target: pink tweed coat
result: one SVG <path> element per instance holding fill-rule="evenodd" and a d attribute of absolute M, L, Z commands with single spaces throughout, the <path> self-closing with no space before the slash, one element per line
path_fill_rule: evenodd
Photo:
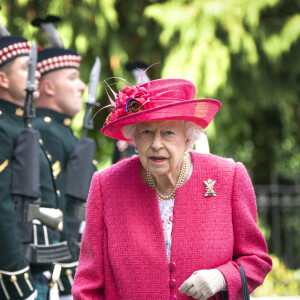
<path fill-rule="evenodd" d="M 102 299 L 111 300 L 124 299 L 128 300 L 141 299 L 165 300 L 170 299 L 193 299 L 178 292 L 179 286 L 196 270 L 217 268 L 225 276 L 230 300 L 241 300 L 241 280 L 237 264 L 242 265 L 246 273 L 250 292 L 263 283 L 264 278 L 271 269 L 273 263 L 268 255 L 265 239 L 257 226 L 257 214 L 255 196 L 250 179 L 244 166 L 209 154 L 192 153 L 194 169 L 190 179 L 176 191 L 172 237 L 171 262 L 168 262 L 158 201 L 155 190 L 151 189 L 142 181 L 139 170 L 140 162 L 138 157 L 124 160 L 101 172 L 97 172 L 93 178 L 87 203 L 86 224 L 83 235 L 79 264 L 73 286 L 74 299 Z M 217 196 L 205 197 L 206 187 L 204 181 L 210 179 L 216 181 L 213 188 Z M 222 299 L 222 295 L 218 294 L 210 299 Z"/>

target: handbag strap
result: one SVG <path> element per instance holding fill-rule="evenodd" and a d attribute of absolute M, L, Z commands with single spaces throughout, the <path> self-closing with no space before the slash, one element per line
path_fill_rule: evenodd
<path fill-rule="evenodd" d="M 248 288 L 247 279 L 243 268 L 241 267 L 243 266 L 238 265 L 239 267 L 241 277 L 242 285 L 242 300 L 250 300 L 249 292 Z M 228 300 L 228 292 L 221 292 L 221 294 L 224 300 Z"/>
<path fill-rule="evenodd" d="M 247 279 L 243 268 L 241 267 L 243 266 L 238 265 L 240 270 L 241 277 L 242 283 L 242 295 L 243 295 L 242 299 L 245 300 L 250 300 L 248 288 Z"/>

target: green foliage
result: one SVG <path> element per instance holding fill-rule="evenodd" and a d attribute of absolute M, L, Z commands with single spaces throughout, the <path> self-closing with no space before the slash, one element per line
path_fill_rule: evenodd
<path fill-rule="evenodd" d="M 292 16 L 287 20 L 282 29 L 278 34 L 274 34 L 269 37 L 263 42 L 263 46 L 265 51 L 271 59 L 275 60 L 281 56 L 284 52 L 288 52 L 290 49 L 292 44 L 298 40 L 300 33 L 300 14 L 296 14 Z"/>
<path fill-rule="evenodd" d="M 258 55 L 255 40 L 251 32 L 257 29 L 259 22 L 260 13 L 263 8 L 276 4 L 279 1 L 261 1 L 253 2 L 236 0 L 226 1 L 212 1 L 208 0 L 202 1 L 188 1 L 184 0 L 178 1 L 174 1 L 170 0 L 160 4 L 155 4 L 147 7 L 145 11 L 146 16 L 150 17 L 156 20 L 163 28 L 160 38 L 163 45 L 171 49 L 163 70 L 163 75 L 170 76 L 174 71 L 174 61 L 178 62 L 177 63 L 175 72 L 180 76 L 186 77 L 193 81 L 198 83 L 198 94 L 208 96 L 215 95 L 218 89 L 226 84 L 227 80 L 227 76 L 230 71 L 231 54 L 236 53 L 241 53 L 245 61 L 249 67 L 258 63 Z"/>
<path fill-rule="evenodd" d="M 300 292 L 300 269 L 295 271 L 296 270 L 290 270 L 286 268 L 285 264 L 276 257 L 277 256 L 272 255 L 273 264 L 273 268 L 271 272 L 267 276 L 262 286 L 258 287 L 254 292 L 254 296 L 259 297 L 285 296 L 299 296 Z"/>

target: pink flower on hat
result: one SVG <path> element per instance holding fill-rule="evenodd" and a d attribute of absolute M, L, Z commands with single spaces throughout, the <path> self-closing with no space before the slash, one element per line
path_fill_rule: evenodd
<path fill-rule="evenodd" d="M 115 107 L 112 111 L 107 118 L 105 123 L 108 124 L 113 121 L 121 117 L 141 111 L 147 109 L 151 108 L 151 97 L 145 87 L 135 86 L 130 86 L 126 85 L 124 89 L 120 91 L 115 97 Z"/>

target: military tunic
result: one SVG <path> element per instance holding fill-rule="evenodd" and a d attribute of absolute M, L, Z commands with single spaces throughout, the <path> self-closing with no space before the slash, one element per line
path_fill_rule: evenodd
<path fill-rule="evenodd" d="M 42 109 L 40 108 L 36 110 L 36 118 L 32 122 L 32 127 L 40 132 L 45 147 L 51 156 L 52 160 L 52 164 L 53 174 L 58 192 L 60 195 L 61 199 L 59 203 L 59 206 L 64 212 L 66 203 L 64 200 L 64 173 L 70 155 L 73 151 L 76 145 L 77 140 L 74 135 L 70 127 L 72 119 L 68 116 L 49 109 Z"/>
<path fill-rule="evenodd" d="M 22 240 L 19 233 L 16 210 L 13 203 L 10 189 L 12 177 L 12 164 L 14 160 L 14 151 L 19 136 L 24 127 L 23 108 L 19 106 L 4 100 L 0 100 L 0 141 L 1 145 L 0 150 L 0 234 L 2 243 L 0 259 L 0 299 L 26 299 L 34 290 L 34 281 L 32 275 L 41 273 L 46 270 L 52 271 L 53 264 L 32 264 L 29 269 L 29 264 L 24 256 Z M 41 207 L 57 208 L 59 200 L 52 175 L 51 163 L 49 160 L 50 157 L 45 149 L 41 145 L 39 155 L 40 165 L 40 170 L 37 170 L 40 174 Z M 47 236 L 47 243 L 51 245 L 62 239 L 58 231 L 47 228 L 43 225 L 31 225 L 36 227 L 37 235 L 32 237 L 32 243 L 34 240 L 40 245 L 46 245 L 45 231 Z"/>
<path fill-rule="evenodd" d="M 1 240 L 0 271 L 0 279 L 1 283 L 0 292 L 0 299 L 25 299 L 33 293 L 34 287 L 32 276 L 27 262 L 23 255 L 23 248 L 21 239 L 18 228 L 16 212 L 11 197 L 10 188 L 12 168 L 13 152 L 16 145 L 17 139 L 20 132 L 24 127 L 23 111 L 21 107 L 6 101 L 0 99 L 0 141 L 1 145 L 0 150 L 0 232 Z M 27 276 L 28 281 L 24 280 Z"/>
<path fill-rule="evenodd" d="M 26 299 L 34 290 L 34 284 L 31 272 L 27 261 L 23 255 L 23 247 L 17 223 L 17 217 L 10 190 L 12 175 L 12 163 L 14 159 L 13 153 L 16 146 L 18 137 L 24 126 L 23 108 L 19 106 L 4 100 L 0 100 L 0 142 L 1 144 L 0 151 L 0 234 L 2 243 L 0 259 L 0 279 L 1 283 L 0 292 L 0 299 Z M 45 179 L 51 175 L 47 159 L 41 149 L 40 154 L 40 164 L 41 174 Z M 43 193 L 45 197 L 49 202 L 50 207 L 51 191 L 53 194 L 53 187 L 44 185 Z"/>
<path fill-rule="evenodd" d="M 72 119 L 70 116 L 48 109 L 38 108 L 36 111 L 36 117 L 33 121 L 32 124 L 35 129 L 39 131 L 43 139 L 44 145 L 47 150 L 50 154 L 52 158 L 52 167 L 56 185 L 60 195 L 59 208 L 63 211 L 65 216 L 66 209 L 65 180 L 65 174 L 69 158 L 76 146 L 78 141 L 70 127 Z M 66 226 L 64 226 L 63 237 L 64 238 L 68 239 L 73 258 L 69 263 L 64 264 L 60 264 L 62 267 L 61 277 L 58 285 L 61 295 L 66 295 L 71 294 L 71 288 L 78 260 L 78 255 L 75 250 L 71 245 Z M 95 169 L 91 162 L 86 162 L 91 164 L 91 168 Z M 66 219 L 64 219 L 64 224 L 66 224 Z"/>

